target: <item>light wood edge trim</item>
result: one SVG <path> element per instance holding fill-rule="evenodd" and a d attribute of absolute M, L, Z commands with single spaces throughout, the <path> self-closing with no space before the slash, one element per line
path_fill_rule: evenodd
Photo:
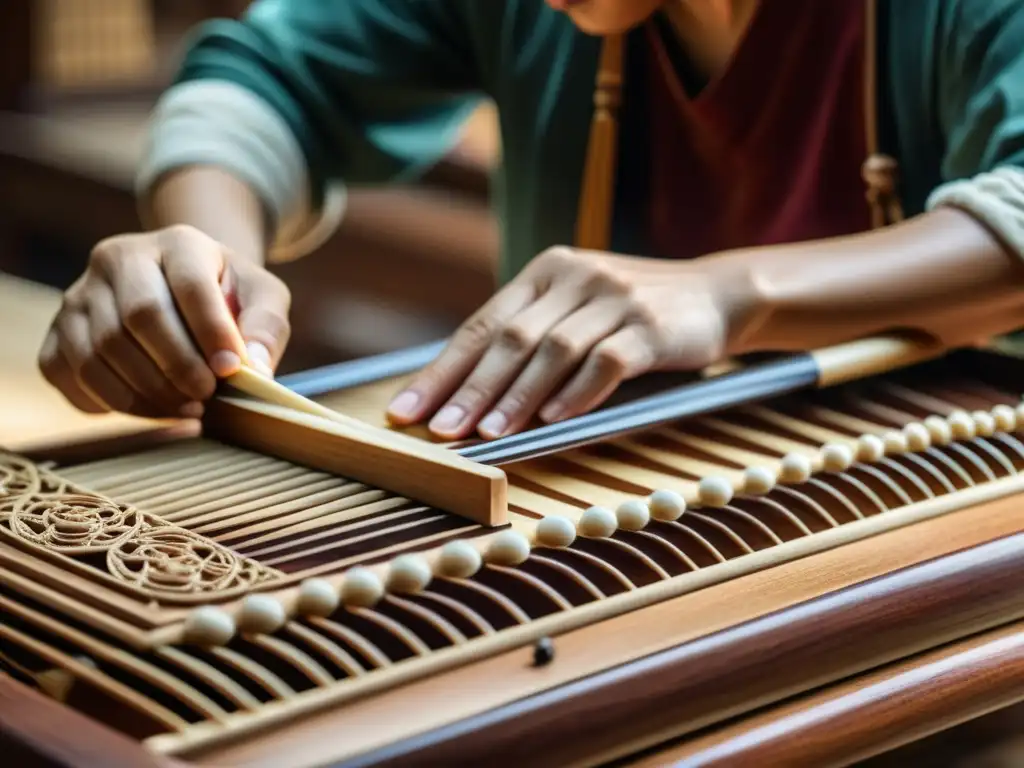
<path fill-rule="evenodd" d="M 4 547 L 0 544 L 0 581 L 16 593 L 26 596 L 62 613 L 110 635 L 136 650 L 146 651 L 155 645 L 152 632 L 133 626 L 118 618 L 112 612 L 88 605 L 76 597 L 63 594 L 44 585 L 39 581 L 21 575 L 3 566 Z"/>
<path fill-rule="evenodd" d="M 916 339 L 893 336 L 878 336 L 816 350 L 810 353 L 819 370 L 818 386 L 825 387 L 861 379 L 917 364 L 940 356 L 947 350 L 939 345 Z"/>
<path fill-rule="evenodd" d="M 221 397 L 209 402 L 203 428 L 210 436 L 257 451 L 326 471 L 410 498 L 490 527 L 504 525 L 508 519 L 506 474 L 501 469 L 471 461 L 443 447 L 366 425 L 354 429 L 341 421 L 299 412 L 276 404 Z"/>
<path fill-rule="evenodd" d="M 289 719 L 313 714 L 325 707 L 389 688 L 528 644 L 543 636 L 553 636 L 765 569 L 982 503 L 1024 492 L 1024 478 L 1021 474 L 967 489 L 959 493 L 927 500 L 897 511 L 864 519 L 765 550 L 656 583 L 640 589 L 581 606 L 565 614 L 556 614 L 473 641 L 468 646 L 456 646 L 440 650 L 421 660 L 407 662 L 346 683 L 310 691 L 285 703 L 267 705 L 260 713 L 232 718 L 221 724 L 200 724 L 179 735 L 154 737 L 147 742 L 154 750 L 168 754 L 179 754 L 229 737 L 235 738 Z"/>
<path fill-rule="evenodd" d="M 843 684 L 834 685 L 693 740 L 666 747 L 655 754 L 621 764 L 633 768 L 653 768 L 670 764 L 681 766 L 740 764 L 776 764 L 774 760 L 819 765 L 851 764 L 884 753 L 997 710 L 1024 701 L 1024 621 L 1019 621 L 887 666 Z"/>

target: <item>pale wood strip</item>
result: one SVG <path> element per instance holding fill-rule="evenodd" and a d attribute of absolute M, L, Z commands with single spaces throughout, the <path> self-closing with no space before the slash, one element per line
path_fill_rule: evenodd
<path fill-rule="evenodd" d="M 735 487 L 741 486 L 743 477 L 743 471 L 724 464 L 715 464 L 661 448 L 649 446 L 631 438 L 627 438 L 616 442 L 617 447 L 629 453 L 671 468 L 697 479 L 710 476 L 717 476 L 726 479 Z"/>
<path fill-rule="evenodd" d="M 549 569 L 557 572 L 569 579 L 582 588 L 594 599 L 601 599 L 605 596 L 601 590 L 586 577 L 573 568 L 560 561 L 549 558 L 535 552 L 531 556 L 532 561 Z M 658 541 L 662 540 L 652 535 L 652 537 Z"/>
<path fill-rule="evenodd" d="M 244 688 L 221 671 L 204 661 L 188 654 L 172 646 L 162 646 L 154 649 L 154 655 L 182 669 L 213 687 L 223 696 L 244 710 L 255 711 L 261 707 L 262 703 Z"/>
<path fill-rule="evenodd" d="M 263 650 L 270 653 L 303 675 L 316 685 L 320 687 L 331 686 L 336 680 L 322 666 L 306 653 L 292 644 L 277 636 L 261 634 L 246 637 L 249 642 Z"/>
<path fill-rule="evenodd" d="M 744 406 L 739 412 L 753 417 L 791 432 L 805 437 L 820 444 L 833 443 L 840 443 L 852 447 L 856 447 L 856 439 L 844 433 L 839 432 L 789 416 L 761 405 Z"/>
<path fill-rule="evenodd" d="M 288 460 L 345 476 L 465 517 L 482 525 L 497 526 L 507 523 L 507 479 L 503 470 L 465 459 L 453 451 L 414 438 L 375 428 L 358 429 L 348 424 L 290 411 L 282 407 L 238 400 L 216 399 L 208 405 L 204 425 L 240 445 Z"/>
<path fill-rule="evenodd" d="M 947 416 L 955 410 L 957 410 L 957 406 L 945 399 L 934 395 L 916 391 L 897 383 L 881 381 L 877 385 L 879 389 L 890 396 L 922 409 L 938 415 Z"/>
<path fill-rule="evenodd" d="M 165 483 L 146 490 L 143 502 L 138 504 L 154 514 L 162 516 L 214 500 L 222 502 L 233 493 L 245 492 L 253 485 L 254 481 L 264 488 L 278 486 L 286 487 L 298 484 L 309 484 L 308 472 L 300 467 L 284 466 L 261 471 L 259 466 L 246 465 L 241 467 L 218 468 L 202 475 L 196 475 L 169 483 Z"/>
<path fill-rule="evenodd" d="M 90 478 L 107 479 L 113 482 L 130 482 L 135 471 L 142 477 L 147 476 L 155 465 L 173 469 L 182 462 L 192 465 L 201 458 L 212 456 L 228 456 L 245 453 L 239 449 L 217 443 L 204 441 L 200 438 L 184 438 L 158 448 L 60 467 L 60 475 L 74 482 L 87 482 Z"/>
<path fill-rule="evenodd" d="M 792 498 L 798 499 L 800 503 L 815 513 L 828 527 L 833 528 L 838 527 L 838 523 L 832 515 L 820 504 L 813 499 L 808 495 L 800 491 L 798 486 L 789 486 L 779 484 L 775 490 L 778 494 Z M 819 482 L 817 487 L 829 490 L 828 486 Z M 832 491 L 837 496 L 841 496 L 838 491 Z"/>
<path fill-rule="evenodd" d="M 249 554 L 249 556 L 270 567 L 278 567 L 282 564 L 330 551 L 350 546 L 355 543 L 378 539 L 390 539 L 400 532 L 416 528 L 445 518 L 444 514 L 440 513 L 433 516 L 390 527 L 389 529 L 375 531 L 291 553 L 274 557 L 267 557 L 262 549 Z M 415 546 L 416 542 L 411 542 L 401 545 L 405 547 Z M 381 555 L 383 552 L 376 552 L 369 556 Z"/>
<path fill-rule="evenodd" d="M 487 620 L 476 611 L 470 607 L 445 595 L 427 589 L 415 595 L 417 599 L 442 605 L 461 616 L 465 620 L 475 627 L 482 635 L 493 634 L 496 630 Z"/>
<path fill-rule="evenodd" d="M 458 580 L 441 577 L 446 581 L 456 583 L 478 594 L 503 610 L 512 620 L 521 625 L 529 624 L 531 620 L 528 614 L 508 597 L 487 585 L 472 579 Z"/>
<path fill-rule="evenodd" d="M 521 583 L 545 596 L 556 606 L 559 611 L 567 611 L 572 609 L 572 604 L 551 586 L 535 576 L 523 570 L 488 563 L 485 567 L 491 570 L 505 575 L 512 579 Z"/>
<path fill-rule="evenodd" d="M 442 540 L 479 531 L 479 527 L 474 524 L 463 527 L 441 532 L 427 536 L 421 536 L 413 540 L 402 542 L 356 556 L 340 559 L 304 570 L 297 574 L 293 574 L 293 578 L 306 578 L 327 573 L 338 573 L 354 565 L 363 563 L 369 560 L 384 560 L 389 556 L 410 550 L 427 548 L 431 543 Z M 350 542 L 344 542 L 345 546 Z"/>
<path fill-rule="evenodd" d="M 809 445 L 783 436 L 735 423 L 727 415 L 719 417 L 706 417 L 700 420 L 700 424 L 714 431 L 757 445 L 763 445 L 779 453 L 796 453 L 810 457 L 816 455 L 822 441 L 807 438 L 816 445 Z"/>
<path fill-rule="evenodd" d="M 206 718 L 223 722 L 229 715 L 220 706 L 198 691 L 186 685 L 166 672 L 140 658 L 108 645 L 68 625 L 0 595 L 0 608 L 36 627 L 73 643 L 83 649 L 85 654 L 126 671 L 174 698 L 198 714 Z"/>
<path fill-rule="evenodd" d="M 659 524 L 672 528 L 677 532 L 685 535 L 696 544 L 706 551 L 716 562 L 723 563 L 728 561 L 724 554 L 698 531 L 693 529 L 679 521 L 667 521 Z"/>
<path fill-rule="evenodd" d="M 976 468 L 981 473 L 985 480 L 990 482 L 995 480 L 996 476 L 989 466 L 984 462 L 975 454 L 962 445 L 954 442 L 942 449 L 956 454 Z"/>
<path fill-rule="evenodd" d="M 410 601 L 396 594 L 390 594 L 384 599 L 389 603 L 421 619 L 437 631 L 451 644 L 460 644 L 467 641 L 466 636 L 446 619 L 434 611 L 426 607 Z"/>
<path fill-rule="evenodd" d="M 577 507 L 543 495 L 515 484 L 514 479 L 508 489 L 509 504 L 541 517 L 552 515 L 559 515 L 567 517 L 577 523 L 584 510 Z"/>
<path fill-rule="evenodd" d="M 262 688 L 276 699 L 287 699 L 297 694 L 286 682 L 273 672 L 250 658 L 228 647 L 210 647 L 205 650 L 219 662 L 237 671 Z"/>
<path fill-rule="evenodd" d="M 235 516 L 257 511 L 264 516 L 301 509 L 311 504 L 347 497 L 353 494 L 369 490 L 368 486 L 333 478 L 325 481 L 305 484 L 300 482 L 285 489 L 268 490 L 258 486 L 226 499 L 220 499 L 190 508 L 186 511 L 165 516 L 168 521 L 190 527 L 202 525 L 206 526 Z"/>
<path fill-rule="evenodd" d="M 637 585 L 619 569 L 602 559 L 579 549 L 572 548 L 563 550 L 568 556 L 582 560 L 606 573 L 614 579 L 628 591 L 638 589 Z"/>
<path fill-rule="evenodd" d="M 588 506 L 602 506 L 613 509 L 633 495 L 573 477 L 563 472 L 558 472 L 546 467 L 540 462 L 525 462 L 509 466 L 505 469 L 512 478 L 520 477 L 532 483 L 554 490 L 559 493 L 571 497 Z M 512 493 L 510 488 L 510 503 L 514 503 Z"/>
<path fill-rule="evenodd" d="M 694 562 L 688 555 L 671 541 L 665 538 L 659 536 L 647 529 L 632 533 L 640 539 L 654 543 L 659 548 L 668 552 L 679 562 L 686 566 L 689 570 L 697 570 L 698 566 Z"/>
<path fill-rule="evenodd" d="M 245 538 L 237 546 L 246 553 L 256 547 L 260 553 L 264 554 L 315 540 L 325 534 L 324 529 L 334 526 L 338 528 L 344 526 L 346 531 L 355 530 L 386 520 L 391 520 L 426 510 L 424 506 L 368 520 L 364 518 L 408 504 L 408 500 L 399 498 L 393 499 L 374 500 L 379 493 L 366 494 L 366 499 L 355 497 L 331 504 L 319 506 L 282 520 L 269 521 L 218 537 L 218 541 L 229 542 Z M 283 538 L 298 534 L 307 531 L 317 531 L 317 533 L 297 540 L 273 544 Z M 253 534 L 273 527 L 269 533 L 255 538 L 249 538 Z M 290 524 L 286 524 L 295 520 L 303 521 Z M 274 546 L 260 546 L 269 544 Z"/>
<path fill-rule="evenodd" d="M 782 460 L 768 453 L 759 453 L 727 444 L 690 434 L 680 429 L 666 428 L 653 433 L 656 436 L 684 446 L 693 448 L 705 453 L 718 456 L 726 460 L 746 466 L 762 466 L 777 471 Z"/>
<path fill-rule="evenodd" d="M 172 502 L 194 488 L 197 494 L 201 494 L 205 489 L 222 487 L 225 483 L 237 482 L 240 475 L 251 473 L 257 477 L 279 472 L 300 469 L 268 457 L 243 454 L 215 459 L 204 457 L 194 465 L 171 471 L 161 465 L 153 466 L 145 476 L 137 478 L 129 483 L 103 482 L 103 489 L 106 494 L 120 498 L 144 498 L 150 507 L 166 502 Z"/>
<path fill-rule="evenodd" d="M 919 421 L 918 417 L 913 414 L 888 405 L 880 403 L 870 398 L 848 393 L 844 395 L 844 400 L 852 406 L 862 410 L 896 427 L 901 427 L 909 423 Z"/>
<path fill-rule="evenodd" d="M 1006 456 L 996 449 L 987 438 L 977 438 L 971 443 L 974 447 L 990 456 L 994 462 L 998 464 L 1006 473 L 1011 475 L 1016 473 L 1016 469 Z"/>
<path fill-rule="evenodd" d="M 600 540 L 604 544 L 619 550 L 625 555 L 643 566 L 657 576 L 658 579 L 667 579 L 671 577 L 661 566 L 650 557 L 635 546 L 627 542 L 617 538 L 608 538 Z"/>
<path fill-rule="evenodd" d="M 295 621 L 287 623 L 283 630 L 287 634 L 293 635 L 298 640 L 312 647 L 329 660 L 336 666 L 344 671 L 347 676 L 354 677 L 367 673 L 362 665 L 348 652 L 318 632 Z"/>
<path fill-rule="evenodd" d="M 102 691 L 131 708 L 155 720 L 167 729 L 178 732 L 186 731 L 189 723 L 171 711 L 116 680 L 37 639 L 14 629 L 0 622 L 0 638 L 14 646 L 19 646 L 58 669 L 65 670 L 77 678 Z"/>
<path fill-rule="evenodd" d="M 708 525 L 718 530 L 730 540 L 745 554 L 752 554 L 755 550 L 737 533 L 728 526 L 715 518 L 707 514 L 693 510 L 690 510 L 687 514 L 706 523 Z M 685 516 L 683 524 L 685 528 Z"/>
<path fill-rule="evenodd" d="M 589 454 L 582 451 L 571 451 L 560 457 L 572 464 L 600 473 L 619 480 L 643 487 L 650 491 L 661 489 L 675 489 L 690 501 L 696 498 L 698 483 L 694 480 L 664 472 L 660 472 L 627 464 L 621 460 Z"/>
<path fill-rule="evenodd" d="M 354 648 L 376 668 L 389 666 L 392 662 L 374 643 L 353 629 L 342 623 L 333 620 L 329 618 L 310 617 L 305 620 L 322 633 L 329 634 L 339 641 L 347 644 Z"/>
<path fill-rule="evenodd" d="M 432 653 L 430 649 L 416 634 L 393 619 L 372 609 L 358 608 L 346 608 L 350 613 L 363 618 L 400 641 L 416 656 L 426 656 Z"/>

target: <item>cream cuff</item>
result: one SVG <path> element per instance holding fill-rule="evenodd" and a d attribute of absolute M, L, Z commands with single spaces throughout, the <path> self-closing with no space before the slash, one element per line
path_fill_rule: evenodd
<path fill-rule="evenodd" d="M 989 227 L 1024 261 L 1024 169 L 1013 166 L 1001 166 L 989 172 L 983 173 L 968 179 L 949 182 L 935 189 L 926 201 L 926 210 L 930 211 L 940 206 L 955 206 L 970 213 Z"/>
<path fill-rule="evenodd" d="M 142 200 L 157 180 L 169 171 L 188 165 L 215 165 L 234 175 L 252 188 L 266 207 L 275 225 L 274 240 L 267 255 L 270 261 L 278 262 L 292 260 L 310 253 L 325 242 L 341 222 L 346 208 L 346 189 L 340 183 L 329 188 L 320 211 L 311 208 L 308 168 L 300 145 L 284 119 L 265 101 L 248 89 L 226 81 L 205 80 L 184 83 L 173 87 L 159 100 L 152 114 L 146 143 L 136 179 L 136 193 Z"/>

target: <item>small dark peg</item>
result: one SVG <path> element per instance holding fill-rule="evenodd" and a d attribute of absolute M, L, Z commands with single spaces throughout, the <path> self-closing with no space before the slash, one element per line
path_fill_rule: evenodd
<path fill-rule="evenodd" d="M 554 658 L 555 652 L 553 641 L 548 637 L 543 637 L 534 644 L 533 665 L 537 667 L 545 666 L 551 662 Z"/>

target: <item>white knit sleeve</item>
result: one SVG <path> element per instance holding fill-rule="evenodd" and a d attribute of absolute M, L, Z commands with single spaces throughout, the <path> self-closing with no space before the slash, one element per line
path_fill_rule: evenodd
<path fill-rule="evenodd" d="M 926 210 L 930 211 L 941 206 L 954 206 L 967 211 L 990 228 L 1024 261 L 1024 169 L 1014 166 L 1005 165 L 967 179 L 952 181 L 935 189 L 926 201 Z"/>

